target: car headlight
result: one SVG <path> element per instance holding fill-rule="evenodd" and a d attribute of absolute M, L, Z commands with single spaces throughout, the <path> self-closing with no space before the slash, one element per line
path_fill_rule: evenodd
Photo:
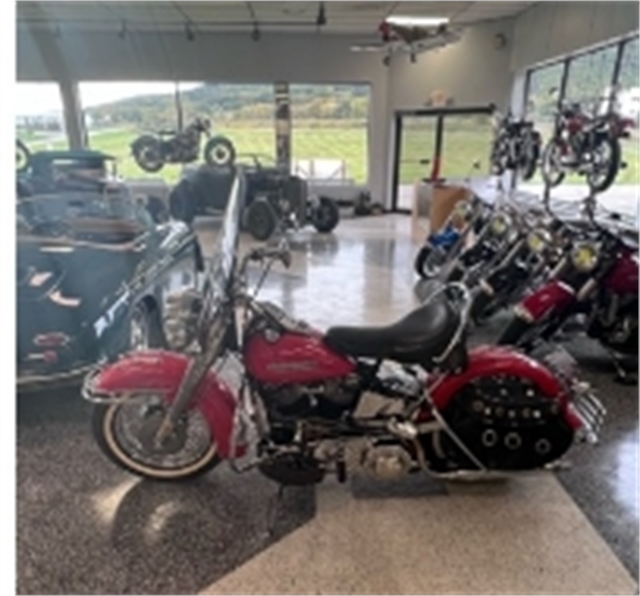
<path fill-rule="evenodd" d="M 537 254 L 542 253 L 546 247 L 550 245 L 552 240 L 548 231 L 540 228 L 537 228 L 530 232 L 527 238 L 527 247 L 533 252 Z"/>
<path fill-rule="evenodd" d="M 588 272 L 594 269 L 598 260 L 598 249 L 596 245 L 590 242 L 587 242 L 576 245 L 571 252 L 571 261 L 573 266 L 580 272 Z"/>
<path fill-rule="evenodd" d="M 492 233 L 498 236 L 503 236 L 508 231 L 512 224 L 511 217 L 503 213 L 498 213 L 492 218 L 490 226 Z"/>

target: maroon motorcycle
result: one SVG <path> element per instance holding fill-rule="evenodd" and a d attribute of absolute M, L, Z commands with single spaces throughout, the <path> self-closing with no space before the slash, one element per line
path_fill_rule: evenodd
<path fill-rule="evenodd" d="M 593 203 L 588 203 L 586 208 L 592 225 L 575 238 L 568 252 L 559 262 L 544 285 L 531 293 L 514 308 L 514 316 L 497 343 L 530 348 L 539 340 L 550 340 L 571 319 L 580 314 L 584 320 L 584 329 L 589 337 L 595 338 L 611 351 L 627 355 L 638 355 L 638 257 L 637 232 L 625 234 L 595 222 L 593 214 Z M 624 371 L 618 369 L 619 374 L 624 378 Z"/>
<path fill-rule="evenodd" d="M 594 191 L 601 192 L 609 188 L 614 181 L 622 165 L 620 138 L 630 137 L 630 129 L 635 127 L 635 120 L 622 117 L 614 111 L 593 117 L 585 113 L 579 103 L 567 103 L 561 105 L 556 116 L 553 134 L 543 152 L 542 161 L 542 172 L 545 183 L 551 187 L 559 185 L 567 174 L 573 172 L 586 176 L 589 185 Z"/>
<path fill-rule="evenodd" d="M 200 298 L 192 292 L 185 296 L 172 327 L 196 341 L 192 354 L 156 350 L 135 351 L 95 370 L 84 379 L 83 396 L 94 404 L 93 434 L 106 455 L 123 468 L 148 478 L 177 480 L 200 475 L 226 459 L 237 472 L 255 467 L 282 486 L 318 483 L 330 471 L 343 481 L 346 476 L 346 446 L 355 438 L 361 465 L 377 477 L 390 478 L 421 470 L 439 477 L 484 476 L 549 467 L 558 462 L 577 439 L 595 440 L 605 412 L 588 385 L 577 380 L 572 359 L 563 351 L 553 351 L 537 360 L 507 347 L 482 346 L 468 351 L 465 340 L 470 300 L 468 291 L 460 284 L 443 285 L 421 306 L 396 323 L 382 327 L 334 327 L 323 333 L 289 317 L 280 307 L 257 299 L 248 289 L 247 269 L 250 262 L 263 266 L 257 288 L 273 263 L 291 264 L 287 245 L 252 249 L 240 260 L 236 258 L 241 207 L 241 173 L 232 189 L 216 259 L 209 268 L 207 285 Z M 376 408 L 358 407 L 375 393 Z"/>

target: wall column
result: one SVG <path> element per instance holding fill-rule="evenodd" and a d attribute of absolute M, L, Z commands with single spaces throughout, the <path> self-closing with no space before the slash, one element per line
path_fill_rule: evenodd
<path fill-rule="evenodd" d="M 82 112 L 77 82 L 63 80 L 58 82 L 62 99 L 65 128 L 67 135 L 70 149 L 80 149 L 85 147 L 86 134 Z"/>

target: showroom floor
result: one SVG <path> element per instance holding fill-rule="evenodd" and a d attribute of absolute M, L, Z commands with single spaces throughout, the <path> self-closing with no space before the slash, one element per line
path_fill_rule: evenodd
<path fill-rule="evenodd" d="M 277 485 L 255 473 L 237 476 L 223 465 L 198 482 L 174 485 L 140 482 L 103 458 L 89 433 L 89 408 L 75 389 L 20 397 L 18 410 L 17 527 L 17 592 L 22 593 L 487 593 L 637 594 L 638 566 L 638 389 L 612 383 L 612 371 L 602 352 L 581 339 L 570 346 L 583 364 L 585 378 L 594 384 L 609 411 L 600 446 L 578 448 L 569 455 L 574 467 L 555 473 L 537 473 L 498 483 L 444 485 L 416 475 L 390 485 L 356 475 L 343 487 L 331 479 L 314 488 L 287 488 L 277 508 L 275 531 L 270 537 L 266 531 L 277 491 Z M 414 251 L 407 215 L 344 220 L 332 236 L 320 236 L 306 230 L 293 236 L 293 267 L 287 271 L 275 268 L 261 295 L 321 328 L 336 324 L 383 324 L 401 316 L 417 304 L 425 289 L 415 282 L 412 266 Z M 207 253 L 215 236 L 213 221 L 197 223 Z M 502 318 L 472 341 L 494 337 L 506 319 Z"/>

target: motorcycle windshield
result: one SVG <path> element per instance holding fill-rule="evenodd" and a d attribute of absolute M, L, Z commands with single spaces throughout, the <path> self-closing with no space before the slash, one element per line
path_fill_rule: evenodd
<path fill-rule="evenodd" d="M 216 294 L 220 292 L 224 294 L 228 290 L 233 279 L 236 264 L 239 239 L 240 219 L 243 211 L 246 182 L 242 168 L 235 168 L 233 175 L 233 182 L 230 188 L 228 200 L 225 209 L 220 234 L 217 239 L 209 269 L 209 279 Z"/>

